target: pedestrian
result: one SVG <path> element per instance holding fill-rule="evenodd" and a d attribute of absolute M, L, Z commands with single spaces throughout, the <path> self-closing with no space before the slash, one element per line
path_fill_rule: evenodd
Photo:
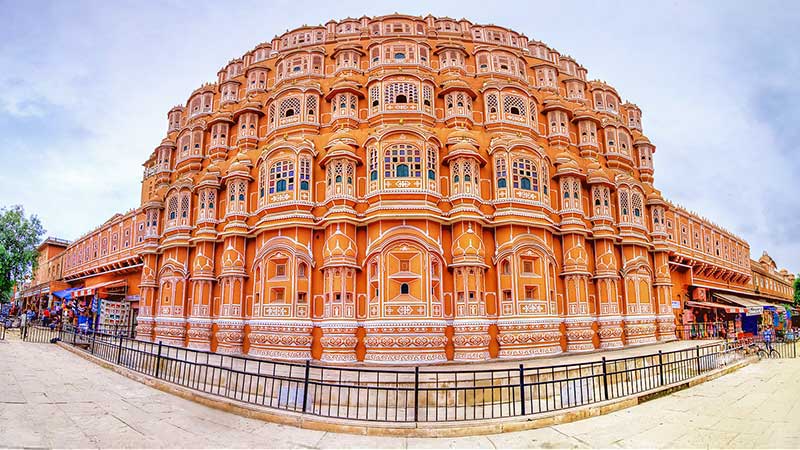
<path fill-rule="evenodd" d="M 767 351 L 768 352 L 772 351 L 772 346 L 771 344 L 774 336 L 772 328 L 772 325 L 767 325 L 764 330 L 763 333 L 763 338 Z"/>
<path fill-rule="evenodd" d="M 49 309 L 44 309 L 43 313 L 42 314 L 42 322 L 44 326 L 48 326 L 50 322 L 50 313 Z"/>

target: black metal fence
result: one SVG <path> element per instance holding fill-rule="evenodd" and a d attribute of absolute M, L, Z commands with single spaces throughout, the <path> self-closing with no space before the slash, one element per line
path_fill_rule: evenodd
<path fill-rule="evenodd" d="M 538 414 L 620 398 L 687 381 L 702 374 L 734 363 L 756 353 L 749 346 L 737 344 L 716 344 L 669 352 L 660 352 L 642 356 L 542 367 L 517 366 L 499 370 L 435 370 L 417 367 L 406 369 L 369 369 L 330 367 L 309 363 L 276 362 L 188 349 L 137 340 L 105 332 L 87 333 L 68 326 L 61 331 L 29 326 L 22 336 L 28 342 L 47 342 L 54 337 L 114 364 L 197 391 L 251 404 L 323 417 L 361 421 L 406 422 L 445 422 L 503 418 Z M 797 357 L 797 342 L 773 344 L 782 357 Z"/>

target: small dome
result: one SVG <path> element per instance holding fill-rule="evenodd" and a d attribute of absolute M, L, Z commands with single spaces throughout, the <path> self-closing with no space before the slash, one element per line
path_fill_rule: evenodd
<path fill-rule="evenodd" d="M 357 248 L 355 243 L 352 238 L 347 235 L 337 228 L 337 229 L 326 241 L 323 251 L 323 257 L 326 261 L 330 259 L 343 259 L 355 262 L 357 254 Z"/>
<path fill-rule="evenodd" d="M 453 241 L 452 250 L 452 255 L 454 260 L 465 259 L 474 259 L 483 261 L 485 250 L 481 237 L 470 227 Z"/>

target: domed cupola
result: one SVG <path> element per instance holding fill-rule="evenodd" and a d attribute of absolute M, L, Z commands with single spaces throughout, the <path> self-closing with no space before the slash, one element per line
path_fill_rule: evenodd
<path fill-rule="evenodd" d="M 485 266 L 485 248 L 481 236 L 473 230 L 472 224 L 469 224 L 464 232 L 463 232 L 453 240 L 452 251 L 453 265 Z"/>
<path fill-rule="evenodd" d="M 326 241 L 323 250 L 323 267 L 334 266 L 343 266 L 358 267 L 357 258 L 357 247 L 352 238 L 342 231 L 341 227 L 337 225 Z"/>

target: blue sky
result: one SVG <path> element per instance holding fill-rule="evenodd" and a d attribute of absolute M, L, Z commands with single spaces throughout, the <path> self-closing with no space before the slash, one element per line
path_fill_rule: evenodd
<path fill-rule="evenodd" d="M 507 26 L 573 57 L 588 69 L 590 78 L 608 81 L 625 98 L 642 107 L 644 131 L 657 146 L 655 184 L 668 199 L 700 213 L 749 241 L 754 258 L 766 248 L 781 267 L 800 271 L 798 184 L 794 176 L 800 168 L 797 146 L 800 141 L 800 51 L 800 2 L 687 2 L 531 2 L 441 1 L 434 2 L 270 1 L 261 2 L 141 1 L 57 1 L 51 2 L 0 0 L 0 155 L 6 166 L 0 174 L 0 205 L 23 204 L 28 212 L 38 214 L 49 234 L 73 240 L 117 213 L 139 206 L 142 163 L 165 135 L 167 109 L 186 100 L 191 91 L 203 83 L 216 80 L 216 72 L 229 60 L 293 27 L 335 19 L 399 12 L 422 15 L 427 13 Z"/>

